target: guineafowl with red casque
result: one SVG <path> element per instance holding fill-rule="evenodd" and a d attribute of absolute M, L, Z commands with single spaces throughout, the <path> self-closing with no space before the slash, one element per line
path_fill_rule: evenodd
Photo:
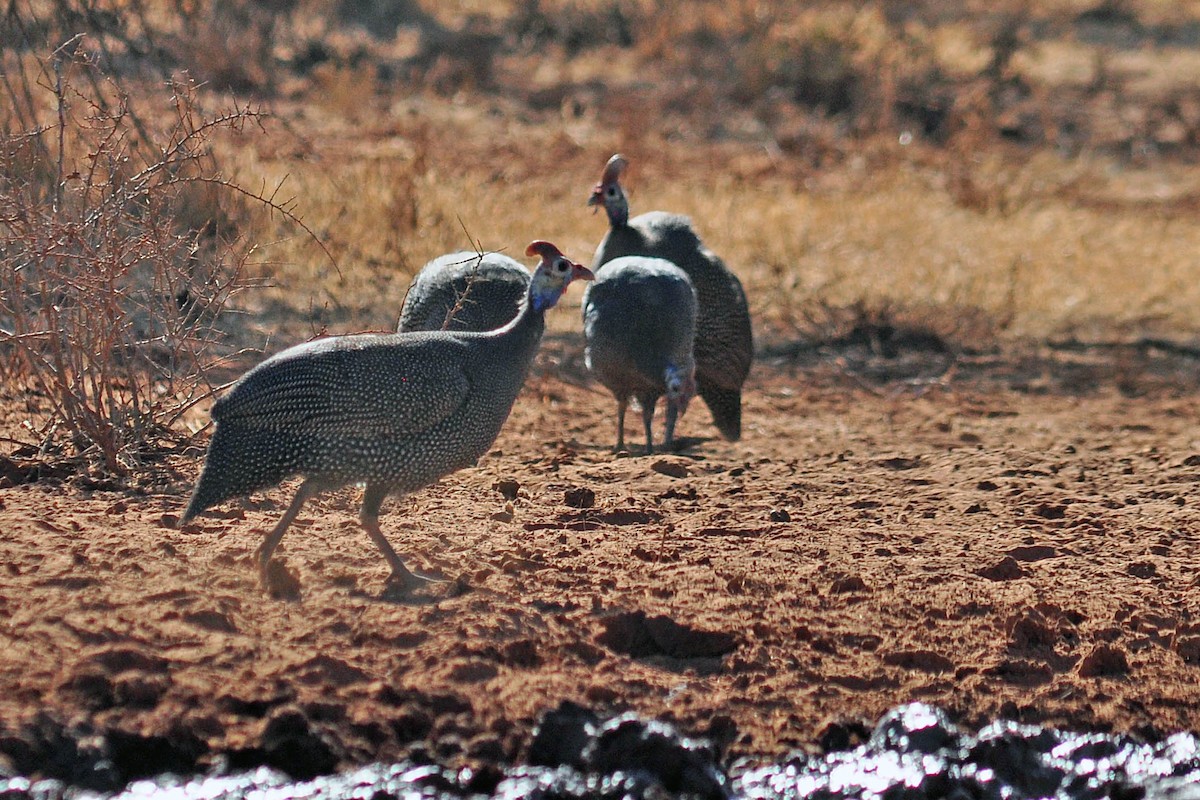
<path fill-rule="evenodd" d="M 741 282 L 716 254 L 704 245 L 687 217 L 659 211 L 648 212 L 629 220 L 628 201 L 619 180 L 628 162 L 618 153 L 610 158 L 588 201 L 589 206 L 602 206 L 608 215 L 610 229 L 596 250 L 591 269 L 599 276 L 607 263 L 622 256 L 637 255 L 663 258 L 681 268 L 692 281 L 698 300 L 698 311 L 694 349 L 698 393 L 709 408 L 717 428 L 726 439 L 736 442 L 741 436 L 741 400 L 742 388 L 750 369 L 753 352 L 752 330 L 747 300 Z"/>
<path fill-rule="evenodd" d="M 318 493 L 357 483 L 366 484 L 359 521 L 392 567 L 390 581 L 406 591 L 427 579 L 410 572 L 381 533 L 378 516 L 387 495 L 413 492 L 457 470 L 473 465 L 492 445 L 511 410 L 543 336 L 545 312 L 556 304 L 573 279 L 591 280 L 591 271 L 565 257 L 553 244 L 535 240 L 525 253 L 540 257 L 519 313 L 507 325 L 489 332 L 414 332 L 331 337 L 288 348 L 248 371 L 211 410 L 216 426 L 199 481 L 180 524 L 219 502 L 274 485 L 295 474 L 305 478 L 290 505 L 257 552 L 264 586 L 270 588 L 268 568 L 272 553 L 306 501 Z"/>
<path fill-rule="evenodd" d="M 485 331 L 499 328 L 515 317 L 528 289 L 530 273 L 520 262 L 499 253 L 482 253 L 464 251 L 441 255 L 425 264 L 412 281 L 402 308 L 399 325 L 399 331 Z"/>
<path fill-rule="evenodd" d="M 696 390 L 693 348 L 696 332 L 697 301 L 691 281 L 681 269 L 664 259 L 628 255 L 608 262 L 584 292 L 583 307 L 587 366 L 618 400 L 616 451 L 624 450 L 624 418 L 630 396 L 635 397 L 641 407 L 646 439 L 646 453 L 653 452 L 652 421 L 658 398 L 666 394 L 664 448 L 673 448 L 676 422 L 683 415 Z"/>

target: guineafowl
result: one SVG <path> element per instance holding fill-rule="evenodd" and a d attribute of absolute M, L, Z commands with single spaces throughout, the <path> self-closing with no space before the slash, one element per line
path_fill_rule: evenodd
<path fill-rule="evenodd" d="M 274 485 L 294 474 L 305 478 L 290 505 L 257 552 L 264 586 L 270 588 L 268 567 L 272 553 L 306 500 L 322 491 L 357 483 L 366 484 L 359 521 L 391 566 L 390 582 L 407 591 L 426 579 L 409 571 L 381 533 L 378 516 L 386 496 L 415 491 L 457 470 L 473 465 L 492 445 L 509 413 L 541 341 L 546 310 L 554 306 L 573 279 L 592 279 L 590 271 L 566 258 L 553 244 L 535 240 L 525 253 L 540 257 L 519 314 L 504 327 L 488 332 L 417 332 L 349 335 L 318 340 L 289 348 L 248 371 L 212 409 L 216 427 L 199 481 L 180 524 L 219 502 Z"/>
<path fill-rule="evenodd" d="M 399 331 L 485 331 L 499 328 L 513 318 L 526 294 L 530 278 L 529 271 L 517 261 L 499 253 L 480 253 L 464 251 L 443 255 L 430 261 L 419 271 L 410 286 L 400 316 Z"/>
<path fill-rule="evenodd" d="M 675 421 L 682 416 L 696 391 L 693 345 L 696 334 L 697 301 L 691 281 L 681 269 L 664 259 L 628 255 L 608 262 L 585 291 L 583 305 L 587 366 L 617 398 L 617 451 L 624 450 L 624 418 L 630 396 L 635 397 L 641 406 L 646 438 L 646 453 L 653 453 L 652 420 L 658 397 L 667 395 L 664 448 L 673 447 Z"/>
<path fill-rule="evenodd" d="M 687 217 L 658 211 L 645 213 L 630 220 L 627 200 L 619 180 L 628 162 L 619 153 L 608 161 L 599 184 L 595 187 L 588 201 L 589 206 L 603 206 L 610 221 L 610 229 L 596 251 L 591 267 L 598 276 L 607 262 L 625 255 L 643 255 L 666 259 L 681 268 L 691 279 L 698 299 L 695 350 L 697 392 L 709 408 L 717 428 L 726 439 L 736 442 L 741 436 L 741 391 L 751 365 L 753 346 L 750 316 L 746 297 L 739 279 L 699 238 Z"/>

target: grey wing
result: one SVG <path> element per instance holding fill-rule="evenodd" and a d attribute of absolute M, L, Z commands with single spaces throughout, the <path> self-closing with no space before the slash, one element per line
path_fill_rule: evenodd
<path fill-rule="evenodd" d="M 330 347 L 298 352 L 286 351 L 250 371 L 213 409 L 213 417 L 219 422 L 235 421 L 239 424 L 302 434 L 307 432 L 351 436 L 406 436 L 432 428 L 458 410 L 470 396 L 471 382 L 453 348 L 426 341 L 423 346 Z"/>

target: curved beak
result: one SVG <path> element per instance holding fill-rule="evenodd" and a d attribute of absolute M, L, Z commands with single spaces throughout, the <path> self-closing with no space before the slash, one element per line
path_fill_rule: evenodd
<path fill-rule="evenodd" d="M 595 277 L 593 272 L 589 269 L 577 263 L 573 263 L 572 280 L 582 280 L 587 281 L 594 280 Z"/>

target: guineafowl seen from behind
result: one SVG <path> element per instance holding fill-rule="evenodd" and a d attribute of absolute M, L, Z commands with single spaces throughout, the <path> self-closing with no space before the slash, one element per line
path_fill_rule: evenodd
<path fill-rule="evenodd" d="M 741 435 L 741 400 L 742 388 L 750 369 L 753 352 L 752 330 L 748 304 L 741 282 L 716 254 L 703 244 L 687 217 L 658 211 L 647 212 L 629 220 L 628 201 L 619 180 L 629 162 L 618 153 L 610 158 L 588 201 L 589 207 L 602 206 L 608 215 L 610 229 L 596 250 L 591 269 L 599 276 L 606 263 L 625 255 L 642 255 L 666 259 L 681 268 L 692 281 L 699 302 L 694 352 L 698 393 L 710 410 L 715 424 L 726 440 L 737 441 Z"/>
<path fill-rule="evenodd" d="M 514 317 L 527 293 L 530 277 L 528 269 L 514 259 L 499 253 L 479 253 L 472 251 L 463 251 L 441 255 L 425 264 L 412 281 L 400 314 L 399 331 L 485 331 L 499 328 Z"/>
<path fill-rule="evenodd" d="M 664 259 L 635 256 L 626 256 L 609 261 L 584 292 L 583 307 L 587 366 L 617 399 L 617 451 L 624 450 L 624 419 L 630 396 L 636 398 L 642 410 L 647 453 L 653 452 L 652 420 L 659 396 L 667 395 L 664 447 L 670 450 L 674 443 L 675 426 L 696 391 L 693 345 L 696 334 L 697 300 L 688 274 Z"/>
<path fill-rule="evenodd" d="M 359 521 L 392 568 L 390 581 L 406 591 L 426 579 L 409 571 L 381 533 L 378 516 L 386 496 L 415 491 L 457 470 L 473 465 L 491 446 L 510 413 L 542 338 L 545 311 L 554 306 L 573 279 L 591 280 L 592 274 L 546 241 L 531 242 L 526 254 L 540 257 L 519 314 L 504 327 L 488 332 L 414 332 L 330 337 L 295 346 L 273 356 L 246 373 L 212 408 L 215 427 L 203 471 L 180 524 L 219 502 L 274 485 L 295 474 L 304 479 L 290 505 L 257 552 L 264 586 L 270 590 L 268 566 L 273 552 L 306 500 L 321 492 L 356 483 L 366 484 Z"/>

